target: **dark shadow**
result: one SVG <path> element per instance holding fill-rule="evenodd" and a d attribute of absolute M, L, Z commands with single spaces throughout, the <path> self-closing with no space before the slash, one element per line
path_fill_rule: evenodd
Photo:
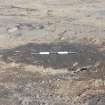
<path fill-rule="evenodd" d="M 71 43 L 73 44 L 67 43 L 53 43 L 47 44 L 43 43 L 43 44 L 30 43 L 28 44 L 11 49 L 3 50 L 1 52 L 2 56 L 3 54 L 2 60 L 4 60 L 6 62 L 11 62 L 22 63 L 36 65 L 42 66 L 46 68 L 49 67 L 51 67 L 55 69 L 65 68 L 70 69 L 75 62 L 78 62 L 79 67 L 80 66 L 84 66 L 93 65 L 98 61 L 103 61 L 105 60 L 105 56 L 103 52 L 98 51 L 97 47 L 94 45 L 84 45 L 76 43 Z M 63 51 L 68 51 L 77 52 L 74 54 L 60 55 L 56 54 L 44 55 L 34 55 L 33 53 L 41 52 L 42 51 L 54 52 Z"/>

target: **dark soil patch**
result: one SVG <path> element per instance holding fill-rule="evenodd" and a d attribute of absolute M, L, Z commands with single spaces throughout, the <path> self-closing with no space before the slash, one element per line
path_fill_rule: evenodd
<path fill-rule="evenodd" d="M 59 43 L 53 44 L 55 43 L 47 44 L 38 44 L 30 43 L 28 44 L 11 49 L 3 50 L 1 52 L 2 56 L 3 54 L 2 59 L 6 62 L 11 62 L 22 63 L 35 65 L 39 65 L 45 67 L 45 68 L 50 67 L 55 68 L 53 69 L 66 68 L 70 69 L 76 61 L 78 64 L 78 66 L 83 67 L 90 65 L 94 65 L 97 62 L 105 61 L 105 57 L 104 52 L 100 52 L 97 47 L 98 46 L 92 45 L 84 45 L 75 43 L 71 44 L 67 43 Z M 77 52 L 74 54 L 68 54 L 62 55 L 56 54 L 42 55 L 34 54 L 32 53 L 45 52 L 43 51 L 48 52 L 53 52 L 64 51 L 68 51 Z"/>

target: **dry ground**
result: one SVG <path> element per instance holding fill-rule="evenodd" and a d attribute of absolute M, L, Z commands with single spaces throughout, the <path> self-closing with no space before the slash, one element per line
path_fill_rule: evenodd
<path fill-rule="evenodd" d="M 105 44 L 105 0 L 0 0 L 0 52 L 3 49 L 8 49 L 23 45 L 30 43 L 57 43 L 61 42 L 78 43 L 86 45 L 89 44 L 95 44 L 98 48 L 98 50 L 104 52 Z M 105 83 L 104 79 L 105 75 L 105 65 L 104 58 L 102 63 L 98 62 L 94 65 L 97 72 L 87 72 L 87 71 L 77 74 L 73 77 L 67 69 L 58 69 L 56 70 L 50 67 L 46 68 L 42 66 L 37 66 L 29 64 L 21 63 L 9 62 L 3 62 L 0 58 L 0 105 L 105 105 Z M 74 62 L 74 67 L 76 64 Z M 80 79 L 77 78 L 84 77 Z"/>

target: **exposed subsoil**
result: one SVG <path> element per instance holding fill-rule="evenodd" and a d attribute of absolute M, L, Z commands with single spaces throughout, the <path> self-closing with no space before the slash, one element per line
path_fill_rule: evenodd
<path fill-rule="evenodd" d="M 43 0 L 0 0 L 0 105 L 105 105 L 105 21 L 105 0 Z M 62 54 L 52 53 L 48 55 L 41 55 L 35 53 L 44 52 L 57 52 L 60 51 L 77 52 L 73 54 Z"/>
<path fill-rule="evenodd" d="M 1 53 L 1 57 L 3 61 L 10 63 L 8 62 L 23 63 L 37 65 L 47 67 L 51 67 L 55 69 L 60 69 L 64 68 L 71 69 L 74 63 L 76 63 L 79 68 L 79 66 L 84 67 L 89 66 L 93 66 L 98 62 L 105 62 L 105 51 L 99 51 L 99 48 L 98 50 L 97 46 L 91 44 L 85 45 L 77 43 L 60 43 L 44 44 L 40 44 L 30 43 L 28 44 L 11 49 L 3 50 L 2 48 Z M 60 51 L 74 52 L 76 53 L 63 54 L 61 55 L 56 53 L 57 52 L 59 52 Z M 36 54 L 39 52 L 53 52 L 51 54 L 45 55 Z"/>

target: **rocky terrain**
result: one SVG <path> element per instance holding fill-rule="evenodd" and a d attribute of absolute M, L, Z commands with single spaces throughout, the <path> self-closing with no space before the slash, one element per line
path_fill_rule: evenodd
<path fill-rule="evenodd" d="M 105 22 L 105 4 L 104 0 L 0 0 L 0 105 L 105 105 Z M 59 54 L 60 51 L 64 51 L 67 54 Z M 42 54 L 39 52 L 46 52 L 49 54 Z M 70 52 L 76 52 L 72 54 L 66 52 Z M 48 53 L 49 51 L 51 54 Z"/>

